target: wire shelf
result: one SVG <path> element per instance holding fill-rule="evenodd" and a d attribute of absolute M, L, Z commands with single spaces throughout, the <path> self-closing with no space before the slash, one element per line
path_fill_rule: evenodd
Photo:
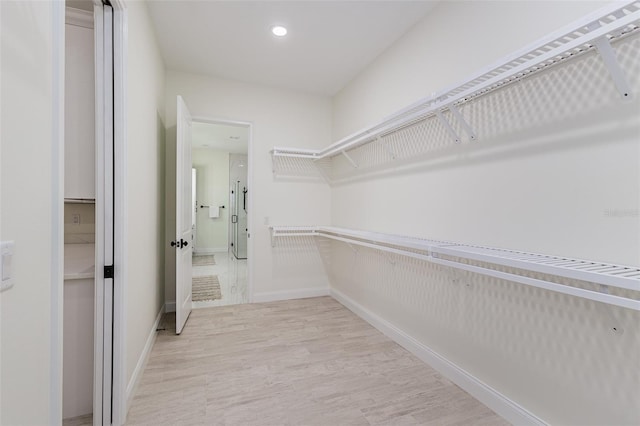
<path fill-rule="evenodd" d="M 361 246 L 397 255 L 404 256 L 501 279 L 630 309 L 640 311 L 640 267 L 635 267 L 504 249 L 460 244 L 454 242 L 442 241 L 340 228 L 316 226 L 294 227 L 271 226 L 272 245 L 277 237 L 303 236 L 328 238 L 354 246 Z M 530 276 L 526 273 L 536 273 L 582 281 L 599 285 L 596 289 L 584 288 Z M 620 294 L 609 294 L 609 287 L 626 290 Z M 496 269 L 495 265 L 514 269 L 507 271 Z M 481 262 L 480 266 L 469 261 Z"/>

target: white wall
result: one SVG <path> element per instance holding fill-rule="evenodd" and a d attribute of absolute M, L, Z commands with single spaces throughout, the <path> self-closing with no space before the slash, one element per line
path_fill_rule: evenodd
<path fill-rule="evenodd" d="M 95 86 L 94 53 L 94 29 L 66 23 L 65 28 L 65 179 L 65 198 L 95 198 Z M 85 12 L 91 18 L 87 21 L 92 23 L 92 16 L 91 12 Z"/>
<path fill-rule="evenodd" d="M 229 199 L 229 152 L 203 148 L 197 148 L 192 150 L 192 162 L 197 174 L 196 194 L 198 205 L 196 239 L 195 248 L 197 252 L 203 251 L 208 252 L 221 250 L 226 251 L 228 246 L 228 226 L 230 212 Z M 199 208 L 200 205 L 220 206 L 225 205 L 224 209 L 219 210 L 219 218 L 209 218 L 209 208 Z"/>
<path fill-rule="evenodd" d="M 128 17 L 127 94 L 127 206 L 128 232 L 126 245 L 128 253 L 126 317 L 127 330 L 126 343 L 127 381 L 131 380 L 134 369 L 140 357 L 155 320 L 164 302 L 164 149 L 165 131 L 164 122 L 164 88 L 165 70 L 145 2 L 129 1 L 127 5 Z"/>
<path fill-rule="evenodd" d="M 253 123 L 253 145 L 251 152 L 253 163 L 249 165 L 253 172 L 252 192 L 254 225 L 250 231 L 253 244 L 254 294 L 282 291 L 302 291 L 319 287 L 327 288 L 327 280 L 317 256 L 305 258 L 308 273 L 304 274 L 299 265 L 294 265 L 296 257 L 285 259 L 275 255 L 271 248 L 269 229 L 264 223 L 267 217 L 272 224 L 291 224 L 328 223 L 330 215 L 330 190 L 325 184 L 304 184 L 297 182 L 276 182 L 272 176 L 270 151 L 274 145 L 289 145 L 310 148 L 324 147 L 330 139 L 331 125 L 331 104 L 328 98 L 219 79 L 207 76 L 168 71 L 166 91 L 167 156 L 167 224 L 166 245 L 172 239 L 175 232 L 175 147 L 176 95 L 182 95 L 193 116 L 244 121 Z M 175 263 L 173 250 L 167 250 L 166 297 L 167 302 L 175 301 Z"/>
<path fill-rule="evenodd" d="M 481 134 L 476 145 L 463 145 L 446 161 L 417 167 L 334 186 L 332 193 L 332 225 L 516 249 L 640 266 L 640 219 L 636 213 L 640 205 L 640 158 L 638 101 L 588 115 L 492 137 Z M 636 360 L 640 354 L 639 331 L 640 317 L 634 313 L 518 285 L 404 261 L 393 267 L 364 250 L 356 260 L 348 249 L 334 244 L 331 286 L 436 351 L 551 424 L 619 424 L 640 422 L 640 396 Z M 333 140 L 337 140 L 429 94 L 461 80 L 483 66 L 601 6 L 601 2 L 460 2 L 444 2 L 382 55 L 333 99 Z M 606 92 L 593 91 L 585 79 L 579 86 L 587 96 L 574 98 L 578 104 L 617 95 L 605 72 L 596 75 L 610 85 Z M 486 149 L 509 145 L 516 148 L 506 154 L 476 155 Z M 622 335 L 611 332 L 614 325 L 626 328 Z M 628 215 L 610 215 L 609 211 L 631 211 Z M 637 72 L 630 75 L 639 91 Z M 577 81 L 582 74 L 571 74 Z"/>
<path fill-rule="evenodd" d="M 52 267 L 57 258 L 52 253 L 52 133 L 53 129 L 52 38 L 53 3 L 29 1 L 19 2 L 1 1 L 0 6 L 0 77 L 0 148 L 1 152 L 0 203 L 0 239 L 16 241 L 12 267 L 14 287 L 0 294 L 0 423 L 4 425 L 35 425 L 50 424 L 52 414 L 61 411 L 61 400 L 51 403 L 50 398 L 52 345 L 51 321 L 52 281 L 57 278 Z M 59 15 L 59 24 L 64 24 L 64 11 Z"/>

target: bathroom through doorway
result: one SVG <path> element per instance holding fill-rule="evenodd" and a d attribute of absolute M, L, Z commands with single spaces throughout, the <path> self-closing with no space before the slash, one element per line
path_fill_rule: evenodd
<path fill-rule="evenodd" d="M 247 303 L 249 299 L 248 284 L 248 246 L 249 228 L 248 223 L 250 190 L 248 177 L 250 128 L 248 124 L 199 121 L 194 118 L 192 130 L 192 195 L 193 261 L 192 275 L 193 307 L 198 308 Z"/>

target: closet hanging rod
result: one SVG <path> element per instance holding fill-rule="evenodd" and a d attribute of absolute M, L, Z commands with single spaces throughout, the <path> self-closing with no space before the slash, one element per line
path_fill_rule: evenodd
<path fill-rule="evenodd" d="M 640 2 L 627 0 L 610 4 L 558 30 L 486 67 L 459 83 L 412 104 L 372 125 L 348 136 L 320 150 L 304 150 L 297 148 L 275 147 L 272 151 L 273 156 L 290 156 L 313 159 L 320 159 L 341 154 L 341 152 L 375 140 L 379 136 L 406 126 L 412 122 L 423 119 L 482 94 L 488 93 L 540 70 L 545 69 L 584 51 L 594 49 L 596 45 L 636 31 L 640 22 Z M 609 54 L 601 57 L 611 69 L 611 58 Z M 617 86 L 620 78 L 617 74 L 611 76 Z"/>

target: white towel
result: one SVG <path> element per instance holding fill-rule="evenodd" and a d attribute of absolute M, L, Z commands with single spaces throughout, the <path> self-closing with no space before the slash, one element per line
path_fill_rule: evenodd
<path fill-rule="evenodd" d="M 220 208 L 216 206 L 210 206 L 209 209 L 209 217 L 212 218 L 219 218 L 220 212 Z"/>

